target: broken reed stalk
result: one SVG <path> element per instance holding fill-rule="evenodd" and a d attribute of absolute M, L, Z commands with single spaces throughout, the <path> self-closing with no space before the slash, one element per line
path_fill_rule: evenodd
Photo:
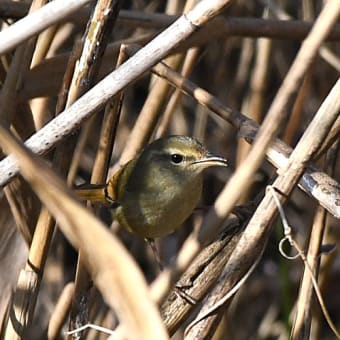
<path fill-rule="evenodd" d="M 233 250 L 242 234 L 244 223 L 237 218 L 233 218 L 227 221 L 226 226 L 223 233 L 200 253 L 176 284 L 174 288 L 167 297 L 161 307 L 161 315 L 171 337 L 188 318 L 191 313 L 197 308 L 203 299 L 215 284 L 223 270 Z M 190 297 L 189 301 L 186 297 Z"/>
<path fill-rule="evenodd" d="M 50 318 L 48 325 L 47 336 L 48 339 L 51 340 L 57 339 L 64 324 L 69 314 L 72 302 L 72 299 L 74 295 L 74 282 L 68 282 L 64 287 L 57 301 L 53 311 Z"/>
<path fill-rule="evenodd" d="M 107 103 L 104 117 L 102 125 L 102 130 L 97 154 L 92 173 L 91 180 L 91 184 L 105 184 L 108 171 L 116 130 L 118 124 L 120 113 L 123 94 L 119 93 L 111 102 Z M 71 312 L 69 331 L 82 326 L 88 322 L 87 318 L 90 305 L 89 296 L 90 298 L 90 289 L 92 288 L 91 277 L 87 272 L 86 268 L 82 260 L 82 255 L 80 252 L 77 265 L 76 282 L 73 304 L 73 308 Z M 121 58 L 118 59 L 118 65 L 122 62 Z"/>

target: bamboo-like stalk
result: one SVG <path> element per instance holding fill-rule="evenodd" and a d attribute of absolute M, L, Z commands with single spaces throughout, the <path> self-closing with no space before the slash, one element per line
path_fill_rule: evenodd
<path fill-rule="evenodd" d="M 30 252 L 32 259 L 32 263 L 27 263 L 25 270 L 20 271 L 16 292 L 10 305 L 9 310 L 15 314 L 9 317 L 5 333 L 5 339 L 18 339 L 24 337 L 28 328 L 32 322 L 32 318 L 40 282 L 39 275 L 39 270 L 35 269 L 43 267 L 46 257 L 46 253 L 39 247 L 35 249 L 36 243 L 33 242 Z M 0 100 L 2 103 L 0 110 L 0 121 L 3 126 L 9 127 L 14 119 L 17 108 L 17 90 L 21 85 L 22 80 L 30 66 L 34 51 L 36 40 L 37 39 L 33 38 L 21 45 L 15 52 L 3 86 L 1 91 Z M 11 190 L 13 190 L 13 186 L 9 186 L 5 190 L 12 207 L 14 206 L 20 196 L 20 190 L 16 190 L 15 198 L 11 199 Z M 45 4 L 45 1 L 36 0 L 32 2 L 29 13 L 33 12 Z M 45 229 L 42 237 L 49 243 L 53 233 L 49 233 L 49 229 Z M 33 237 L 30 230 L 29 238 Z M 24 115 L 29 113 L 25 109 Z M 27 131 L 28 135 L 34 131 Z M 26 187 L 21 185 L 22 190 Z M 16 180 L 19 184 L 21 180 Z M 24 233 L 29 233 L 25 229 Z M 16 327 L 18 323 L 21 327 Z M 43 220 L 39 219 L 40 223 Z M 36 268 L 33 267 L 37 264 Z"/>
<path fill-rule="evenodd" d="M 233 250 L 242 234 L 242 222 L 236 218 L 228 220 L 226 224 L 225 232 L 204 249 L 188 269 L 177 283 L 176 286 L 167 297 L 161 307 L 161 314 L 170 335 L 173 335 L 178 329 L 187 319 L 204 297 L 214 285 L 218 279 Z M 181 288 L 185 294 L 181 295 Z M 191 300 L 186 299 L 187 295 Z"/>
<path fill-rule="evenodd" d="M 61 329 L 65 322 L 69 313 L 71 306 L 72 302 L 72 298 L 74 294 L 74 284 L 75 283 L 71 282 L 64 286 L 63 290 L 60 295 L 49 321 L 48 327 L 47 336 L 49 340 L 57 339 Z"/>
<path fill-rule="evenodd" d="M 293 327 L 291 333 L 291 339 L 297 339 L 310 338 L 311 325 L 312 309 L 314 300 L 313 297 L 313 285 L 309 270 L 306 267 L 301 281 L 298 298 L 296 302 L 296 310 Z M 325 231 L 326 225 L 326 211 L 321 207 L 319 207 L 316 212 L 312 226 L 307 255 L 307 261 L 315 278 L 317 278 L 320 264 L 320 249 Z"/>
<path fill-rule="evenodd" d="M 180 101 L 182 96 L 182 91 L 176 90 L 171 96 L 166 107 L 162 118 L 156 132 L 156 138 L 159 138 L 165 134 L 175 109 Z M 189 77 L 191 73 L 199 54 L 199 48 L 193 48 L 188 51 L 184 59 L 183 64 L 181 75 L 185 78 Z M 171 67 L 170 65 L 167 66 Z"/>
<path fill-rule="evenodd" d="M 62 18 L 82 7 L 91 0 L 81 0 L 77 1 L 71 0 L 66 4 L 61 0 L 56 0 L 58 1 L 46 5 L 15 23 L 5 30 L 0 33 L 0 42 L 1 40 L 0 54 L 4 54 L 22 42 L 52 25 L 58 22 Z"/>
<path fill-rule="evenodd" d="M 304 101 L 308 93 L 311 79 L 313 71 L 313 64 L 308 71 L 304 79 L 300 88 L 292 110 L 283 138 L 284 142 L 289 145 L 293 145 L 294 137 L 296 137 L 296 133 L 301 121 L 302 111 Z"/>
<path fill-rule="evenodd" d="M 0 121 L 2 125 L 9 127 L 14 118 L 16 110 L 17 98 L 17 89 L 20 88 L 24 77 L 30 67 L 31 61 L 33 56 L 35 45 L 37 38 L 32 38 L 16 49 L 9 69 L 7 73 L 6 78 L 1 90 L 0 99 L 2 104 L 0 108 Z M 31 5 L 29 13 L 33 13 L 44 5 L 47 2 L 44 0 L 34 0 Z"/>
<path fill-rule="evenodd" d="M 256 43 L 256 49 L 254 65 L 250 79 L 250 84 L 248 93 L 243 104 L 242 111 L 250 118 L 258 123 L 262 121 L 263 117 L 265 93 L 269 70 L 269 64 L 272 42 L 271 40 L 264 38 L 259 38 Z M 237 152 L 237 165 L 241 164 L 250 150 L 250 147 L 243 139 L 239 141 Z M 241 197 L 241 202 L 248 202 L 250 189 Z"/>

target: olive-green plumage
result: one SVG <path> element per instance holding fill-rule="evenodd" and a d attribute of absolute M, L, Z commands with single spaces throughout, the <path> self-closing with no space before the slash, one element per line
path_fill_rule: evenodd
<path fill-rule="evenodd" d="M 106 188 L 106 196 L 117 204 L 116 217 L 119 223 L 129 230 L 146 238 L 153 238 L 166 235 L 177 229 L 191 214 L 201 197 L 203 177 L 202 173 L 205 168 L 212 166 L 227 166 L 225 159 L 211 155 L 200 142 L 187 136 L 171 136 L 159 139 L 149 145 L 135 158 L 120 169 L 109 181 Z"/>

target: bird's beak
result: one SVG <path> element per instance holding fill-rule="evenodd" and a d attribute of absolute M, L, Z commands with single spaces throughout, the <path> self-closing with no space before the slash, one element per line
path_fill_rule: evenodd
<path fill-rule="evenodd" d="M 199 164 L 205 167 L 218 166 L 224 166 L 224 167 L 228 166 L 228 164 L 227 160 L 221 157 L 213 155 L 214 154 L 208 153 L 206 156 L 200 159 L 193 162 L 191 163 L 194 164 Z"/>

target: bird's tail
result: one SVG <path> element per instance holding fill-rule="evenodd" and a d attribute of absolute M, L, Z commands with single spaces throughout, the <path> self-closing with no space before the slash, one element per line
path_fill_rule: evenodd
<path fill-rule="evenodd" d="M 94 185 L 96 184 L 86 184 L 76 188 L 75 191 L 78 196 L 81 200 L 97 201 L 98 202 L 107 203 L 107 193 L 106 184 Z"/>

